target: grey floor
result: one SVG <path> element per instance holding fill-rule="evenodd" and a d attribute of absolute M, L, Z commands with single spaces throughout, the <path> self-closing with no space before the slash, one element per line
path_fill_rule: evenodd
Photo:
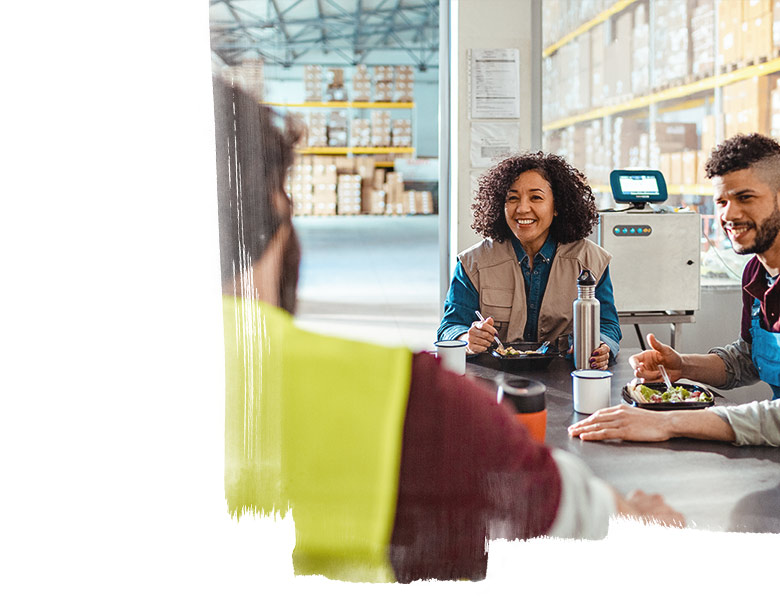
<path fill-rule="evenodd" d="M 361 215 L 336 217 L 298 217 L 293 220 L 303 248 L 298 297 L 297 320 L 302 327 L 318 332 L 389 345 L 403 345 L 415 350 L 432 349 L 440 317 L 438 278 L 438 215 L 393 217 Z"/>

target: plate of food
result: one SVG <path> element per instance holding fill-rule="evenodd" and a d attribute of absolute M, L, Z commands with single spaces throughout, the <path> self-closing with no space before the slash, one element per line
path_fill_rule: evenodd
<path fill-rule="evenodd" d="M 638 384 L 631 383 L 623 387 L 622 394 L 624 401 L 635 406 L 646 409 L 654 410 L 701 409 L 714 405 L 714 395 L 712 391 L 700 385 L 683 383 L 676 383 L 669 391 L 663 382 L 654 382 L 650 383 Z"/>
<path fill-rule="evenodd" d="M 498 359 L 502 369 L 507 371 L 520 370 L 536 370 L 546 368 L 559 353 L 546 348 L 541 353 L 538 350 L 541 344 L 538 342 L 528 342 L 518 341 L 504 345 L 504 350 L 502 353 L 498 347 L 493 347 L 491 351 L 492 356 Z"/>

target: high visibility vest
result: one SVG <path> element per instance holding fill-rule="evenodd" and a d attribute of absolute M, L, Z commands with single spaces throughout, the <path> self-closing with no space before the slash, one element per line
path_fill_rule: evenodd
<path fill-rule="evenodd" d="M 223 296 L 226 370 L 225 489 L 229 512 L 238 518 L 245 513 L 284 514 L 291 508 L 297 536 L 293 559 L 295 574 L 321 574 L 331 578 L 354 581 L 393 581 L 394 577 L 388 556 L 397 502 L 402 436 L 411 376 L 411 352 L 405 348 L 391 348 L 316 334 L 296 328 L 289 314 L 277 308 L 254 300 Z"/>

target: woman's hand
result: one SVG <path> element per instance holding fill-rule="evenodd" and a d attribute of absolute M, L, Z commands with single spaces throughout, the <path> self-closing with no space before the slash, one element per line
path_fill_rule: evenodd
<path fill-rule="evenodd" d="M 589 362 L 591 369 L 606 370 L 608 366 L 610 349 L 606 343 L 602 342 L 592 353 Z"/>
<path fill-rule="evenodd" d="M 606 343 L 602 342 L 592 353 L 589 362 L 590 369 L 606 370 L 608 366 L 610 349 Z M 572 355 L 574 349 L 572 345 L 567 352 L 567 354 Z"/>
<path fill-rule="evenodd" d="M 646 338 L 651 348 L 629 358 L 629 363 L 633 367 L 635 377 L 645 381 L 661 381 L 662 377 L 658 368 L 658 364 L 663 364 L 672 382 L 682 378 L 682 356 L 672 348 L 658 341 L 653 334 L 649 333 Z"/>
<path fill-rule="evenodd" d="M 460 336 L 460 339 L 467 339 L 468 343 L 467 350 L 472 353 L 480 353 L 486 351 L 494 341 L 494 336 L 498 333 L 493 324 L 494 322 L 492 317 L 488 317 L 483 321 L 477 321 L 473 322 L 466 336 Z"/>

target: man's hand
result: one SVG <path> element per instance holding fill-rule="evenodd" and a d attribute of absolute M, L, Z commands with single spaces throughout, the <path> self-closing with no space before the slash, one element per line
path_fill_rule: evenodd
<path fill-rule="evenodd" d="M 646 338 L 651 348 L 629 358 L 629 363 L 633 367 L 635 377 L 645 381 L 661 381 L 662 377 L 658 368 L 658 364 L 663 364 L 671 380 L 675 381 L 683 377 L 682 370 L 682 356 L 672 348 L 658 341 L 653 334 L 649 333 Z"/>
<path fill-rule="evenodd" d="M 620 405 L 599 410 L 586 419 L 572 425 L 568 429 L 570 436 L 590 441 L 614 439 L 649 442 L 658 442 L 668 440 L 672 435 L 669 413 L 655 412 L 626 405 Z"/>
<path fill-rule="evenodd" d="M 488 317 L 483 321 L 474 321 L 467 333 L 468 349 L 471 353 L 480 353 L 486 351 L 494 341 L 494 336 L 498 333 L 493 324 L 494 322 L 492 317 Z"/>
<path fill-rule="evenodd" d="M 647 494 L 641 491 L 634 491 L 625 498 L 615 493 L 618 512 L 623 516 L 637 518 L 646 523 L 656 523 L 668 526 L 685 527 L 685 519 L 683 515 L 667 505 L 662 496 L 658 494 Z"/>

